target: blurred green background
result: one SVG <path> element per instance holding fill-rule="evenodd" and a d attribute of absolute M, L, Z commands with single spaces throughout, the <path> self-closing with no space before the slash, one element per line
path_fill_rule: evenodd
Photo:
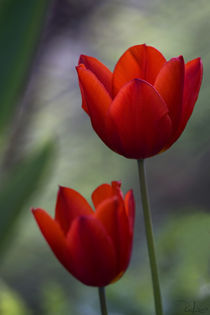
<path fill-rule="evenodd" d="M 45 0 L 1 0 L 0 5 L 0 167 L 1 174 L 0 189 L 0 315 L 99 315 L 97 289 L 83 286 L 63 269 L 46 244 L 31 214 L 30 207 L 42 207 L 53 215 L 58 185 L 66 185 L 79 191 L 90 201 L 91 192 L 101 183 L 122 180 L 124 192 L 133 187 L 135 193 L 137 209 L 134 249 L 129 269 L 120 281 L 107 287 L 108 306 L 110 315 L 154 315 L 151 283 L 140 203 L 136 162 L 119 156 L 107 148 L 93 132 L 88 116 L 81 110 L 81 101 L 75 68 L 80 54 L 95 56 L 112 69 L 121 54 L 130 46 L 143 43 L 155 46 L 168 58 L 183 54 L 186 61 L 201 56 L 204 64 L 204 78 L 199 98 L 192 116 L 182 136 L 169 151 L 147 160 L 148 179 L 158 252 L 165 315 L 193 314 L 193 309 L 210 315 L 210 201 L 209 197 L 210 177 L 210 120 L 208 86 L 210 82 L 210 3 L 206 0 L 140 0 L 106 0 L 59 0 L 55 1 Z"/>

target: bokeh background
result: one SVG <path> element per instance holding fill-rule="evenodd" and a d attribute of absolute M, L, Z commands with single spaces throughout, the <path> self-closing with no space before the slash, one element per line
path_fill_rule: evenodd
<path fill-rule="evenodd" d="M 42 207 L 53 215 L 58 185 L 68 186 L 77 190 L 89 200 L 92 192 L 101 183 L 122 180 L 124 192 L 133 187 L 135 193 L 137 208 L 134 249 L 129 269 L 121 280 L 107 288 L 109 315 L 154 315 L 152 291 L 140 201 L 136 161 L 126 159 L 109 150 L 93 132 L 88 116 L 81 110 L 81 101 L 75 68 L 80 54 L 95 56 L 112 69 L 121 54 L 130 46 L 143 43 L 154 46 L 168 58 L 183 54 L 186 61 L 201 56 L 204 64 L 204 78 L 199 98 L 192 116 L 183 134 L 170 150 L 146 161 L 157 247 L 165 315 L 193 314 L 193 308 L 203 314 L 210 314 L 210 148 L 210 120 L 209 99 L 210 69 L 210 2 L 206 0 L 129 0 L 56 0 L 24 0 L 20 1 L 2 0 L 0 4 L 0 168 L 1 175 L 0 188 L 0 315 L 99 315 L 97 289 L 82 285 L 68 274 L 55 258 L 41 235 L 30 211 L 31 207 Z"/>

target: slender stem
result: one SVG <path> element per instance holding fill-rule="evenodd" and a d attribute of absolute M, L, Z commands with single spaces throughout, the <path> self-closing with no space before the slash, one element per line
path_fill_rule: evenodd
<path fill-rule="evenodd" d="M 140 187 L 142 202 L 144 217 L 144 219 L 146 235 L 148 251 L 149 256 L 151 273 L 152 277 L 153 289 L 154 299 L 155 305 L 156 315 L 163 315 L 162 305 L 161 298 L 160 285 L 159 283 L 158 268 L 156 259 L 155 248 L 153 230 L 149 203 L 147 187 L 145 171 L 144 162 L 143 158 L 138 161 Z"/>
<path fill-rule="evenodd" d="M 101 315 L 108 315 L 106 304 L 106 300 L 105 289 L 104 287 L 99 287 L 98 290 L 99 294 L 100 306 L 101 311 Z"/>

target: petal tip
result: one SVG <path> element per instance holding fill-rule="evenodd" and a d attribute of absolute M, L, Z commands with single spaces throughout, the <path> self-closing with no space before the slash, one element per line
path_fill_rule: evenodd
<path fill-rule="evenodd" d="M 64 188 L 64 186 L 58 185 L 58 195 Z"/>
<path fill-rule="evenodd" d="M 203 62 L 201 57 L 198 57 L 197 60 L 200 66 L 201 70 L 203 70 Z"/>
<path fill-rule="evenodd" d="M 184 62 L 184 59 L 183 55 L 179 55 L 177 58 L 182 62 Z"/>
<path fill-rule="evenodd" d="M 86 57 L 86 55 L 82 54 L 81 54 L 78 61 L 78 65 L 84 64 L 84 60 Z"/>
<path fill-rule="evenodd" d="M 68 188 L 60 185 L 58 186 L 57 199 L 60 195 L 62 198 L 62 195 L 66 192 L 64 191 L 68 190 Z"/>
<path fill-rule="evenodd" d="M 127 192 L 131 195 L 130 196 L 134 197 L 133 189 L 131 189 Z"/>
<path fill-rule="evenodd" d="M 71 189 L 71 188 L 61 185 L 57 186 L 59 187 L 59 190 L 66 190 Z"/>
<path fill-rule="evenodd" d="M 131 189 L 126 193 L 126 197 L 127 197 L 134 202 L 134 207 L 135 205 L 135 201 L 134 196 L 133 189 Z"/>
<path fill-rule="evenodd" d="M 202 57 L 198 57 L 193 60 L 200 64 L 203 64 L 202 59 Z"/>
<path fill-rule="evenodd" d="M 86 68 L 84 64 L 82 63 L 78 64 L 76 67 L 75 65 L 76 70 L 78 73 L 78 75 L 80 71 L 85 70 L 86 70 Z"/>
<path fill-rule="evenodd" d="M 168 62 L 172 61 L 177 62 L 183 63 L 184 65 L 184 59 L 183 55 L 179 55 L 179 56 L 171 58 Z"/>
<path fill-rule="evenodd" d="M 120 179 L 119 181 L 113 181 L 112 180 L 111 185 L 115 187 L 118 186 L 116 187 L 121 187 L 122 183 Z"/>

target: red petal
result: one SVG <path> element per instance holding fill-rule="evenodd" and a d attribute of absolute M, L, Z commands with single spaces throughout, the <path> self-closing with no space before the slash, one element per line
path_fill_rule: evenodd
<path fill-rule="evenodd" d="M 203 72 L 203 67 L 202 63 L 201 58 L 197 58 L 188 62 L 185 67 L 185 77 L 184 92 L 183 111 L 181 124 L 180 128 L 183 130 L 188 120 L 192 113 L 195 103 L 197 100 L 202 80 Z"/>
<path fill-rule="evenodd" d="M 129 221 L 130 229 L 131 233 L 133 233 L 134 222 L 135 216 L 135 202 L 132 189 L 126 193 L 124 201 L 125 203 L 125 208 L 127 216 Z"/>
<path fill-rule="evenodd" d="M 107 184 L 103 184 L 96 188 L 92 194 L 92 200 L 95 207 L 96 209 L 98 205 L 105 200 L 110 198 L 116 195 L 120 194 L 120 190 L 121 184 L 120 182 L 115 181 L 111 183 L 113 184 L 111 185 Z"/>
<path fill-rule="evenodd" d="M 185 66 L 185 73 L 184 92 L 182 108 L 181 118 L 178 126 L 174 135 L 170 140 L 165 149 L 169 148 L 179 137 L 183 131 L 192 113 L 196 100 L 197 100 L 202 80 L 203 70 L 203 68 L 201 58 L 198 58 L 188 62 Z"/>
<path fill-rule="evenodd" d="M 60 225 L 65 235 L 67 233 L 72 222 L 76 217 L 83 215 L 90 215 L 94 214 L 92 209 L 84 197 L 74 190 L 69 188 L 63 187 L 59 187 L 57 198 L 55 214 L 55 219 Z"/>
<path fill-rule="evenodd" d="M 81 54 L 78 65 L 79 64 L 84 64 L 86 68 L 92 72 L 104 86 L 109 93 L 111 97 L 112 83 L 112 73 L 105 65 L 95 58 L 93 57 L 82 55 Z"/>
<path fill-rule="evenodd" d="M 88 217 L 82 216 L 74 220 L 68 235 L 69 251 L 70 249 L 73 264 L 75 269 L 74 276 L 87 285 L 96 286 L 100 287 L 108 284 L 112 281 L 116 274 L 116 257 L 113 245 L 111 240 L 100 221 L 99 221 L 93 217 Z"/>
<path fill-rule="evenodd" d="M 69 260 L 69 253 L 65 237 L 63 232 L 60 227 L 58 223 L 49 216 L 44 210 L 40 209 L 33 209 L 32 211 L 35 218 L 44 237 L 51 248 L 55 255 L 58 259 L 64 266 L 65 268 L 71 272 L 72 272 L 72 268 L 71 264 Z"/>
<path fill-rule="evenodd" d="M 184 61 L 182 56 L 177 58 L 173 58 L 166 63 L 164 65 L 160 71 L 156 79 L 154 86 L 165 101 L 168 107 L 169 111 L 169 115 L 172 121 L 173 130 L 176 130 L 179 123 L 180 122 L 182 106 L 183 99 L 184 79 Z"/>
<path fill-rule="evenodd" d="M 103 85 L 96 77 L 91 71 L 87 70 L 81 65 L 77 67 L 77 69 L 80 83 L 82 87 L 83 95 L 86 101 L 87 106 L 89 115 L 91 119 L 92 125 L 97 134 L 101 137 L 104 142 L 107 138 L 107 112 L 112 100 L 109 94 L 106 90 Z"/>
<path fill-rule="evenodd" d="M 153 84 L 156 78 L 156 77 L 166 60 L 160 52 L 156 49 L 150 46 L 148 46 L 144 45 L 137 45 L 130 48 L 122 55 L 115 67 L 113 74 L 113 95 L 116 95 L 122 86 L 129 81 L 136 78 L 142 79 L 149 82 L 149 83 Z"/>
<path fill-rule="evenodd" d="M 197 100 L 201 85 L 203 73 L 203 67 L 201 58 L 196 58 L 196 59 L 189 61 L 185 66 L 185 73 L 184 94 L 184 98 L 183 102 L 182 115 L 180 125 L 178 130 L 175 141 L 180 135 L 183 131 L 191 115 L 194 108 L 194 106 Z"/>
<path fill-rule="evenodd" d="M 153 87 L 148 83 L 142 80 L 134 79 L 123 87 L 118 94 L 111 105 L 110 110 L 110 114 L 116 126 L 116 133 L 119 135 L 123 149 L 121 152 L 119 147 L 119 153 L 129 158 L 136 158 L 134 159 L 145 158 L 157 154 L 162 149 L 169 139 L 171 131 L 171 120 L 168 114 L 168 109 L 163 99 Z"/>
<path fill-rule="evenodd" d="M 82 101 L 82 107 L 85 112 L 89 115 L 88 110 L 87 104 L 86 102 L 85 95 L 81 82 L 80 84 L 80 79 L 79 81 L 79 85 L 81 93 Z M 81 69 L 85 70 L 86 68 L 82 63 L 80 66 L 80 70 Z M 77 70 L 77 67 L 76 68 Z"/>
<path fill-rule="evenodd" d="M 118 197 L 113 197 L 100 204 L 96 211 L 95 216 L 100 220 L 113 241 L 113 242 L 117 256 L 117 269 L 119 274 L 126 270 L 128 263 L 130 259 L 132 240 L 130 232 L 128 218 L 125 211 L 124 203 L 122 199 Z"/>

